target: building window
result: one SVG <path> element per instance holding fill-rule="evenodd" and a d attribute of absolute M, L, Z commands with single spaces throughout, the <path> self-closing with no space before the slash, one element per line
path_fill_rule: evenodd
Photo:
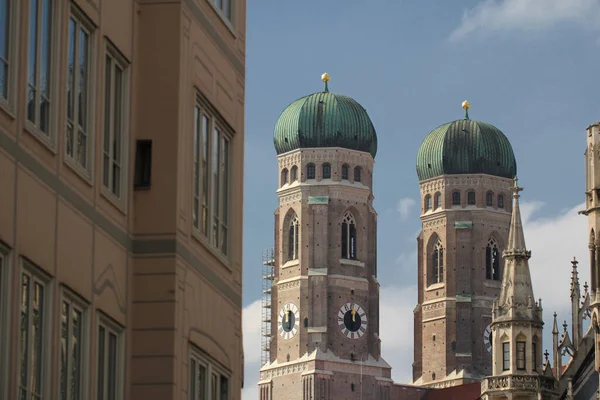
<path fill-rule="evenodd" d="M 74 400 L 83 398 L 83 370 L 85 363 L 83 362 L 85 345 L 84 341 L 87 336 L 85 330 L 85 309 L 81 303 L 73 300 L 67 296 L 63 296 L 61 311 L 60 361 L 60 400 Z"/>
<path fill-rule="evenodd" d="M 498 195 L 497 200 L 497 204 L 498 208 L 504 208 L 504 199 L 503 195 Z"/>
<path fill-rule="evenodd" d="M 235 0 L 211 0 L 214 5 L 217 9 L 223 18 L 225 18 L 228 22 L 232 23 L 232 2 Z"/>
<path fill-rule="evenodd" d="M 432 199 L 431 195 L 426 195 L 425 200 L 425 211 L 428 211 L 432 209 Z"/>
<path fill-rule="evenodd" d="M 299 231 L 299 222 L 298 218 L 296 214 L 294 214 L 290 221 L 288 233 L 288 260 L 294 260 L 298 259 Z"/>
<path fill-rule="evenodd" d="M 532 342 L 532 370 L 535 371 L 537 370 L 537 347 L 536 342 Z"/>
<path fill-rule="evenodd" d="M 460 205 L 461 203 L 461 199 L 460 192 L 453 192 L 452 195 L 452 205 Z"/>
<path fill-rule="evenodd" d="M 520 341 L 519 340 L 516 344 L 517 356 L 517 369 L 520 370 L 525 370 L 526 368 L 526 342 Z"/>
<path fill-rule="evenodd" d="M 493 238 L 489 238 L 486 248 L 486 279 L 501 281 L 500 260 L 500 254 L 496 240 Z"/>
<path fill-rule="evenodd" d="M 438 283 L 442 283 L 444 280 L 444 251 L 443 246 L 441 240 L 438 240 L 434 248 L 432 255 L 432 284 Z"/>
<path fill-rule="evenodd" d="M 349 172 L 349 166 L 345 164 L 343 165 L 342 166 L 342 179 L 344 180 L 348 180 Z"/>
<path fill-rule="evenodd" d="M 330 179 L 331 177 L 331 165 L 327 163 L 322 165 L 322 178 L 325 179 Z"/>
<path fill-rule="evenodd" d="M 47 350 L 46 349 L 46 317 L 49 301 L 46 289 L 47 280 L 41 278 L 32 267 L 24 265 L 20 279 L 20 319 L 19 356 L 19 399 L 41 399 L 44 392 L 43 378 L 45 374 L 44 367 Z"/>
<path fill-rule="evenodd" d="M 506 371 L 510 369 L 510 343 L 508 342 L 504 342 L 503 345 L 503 371 Z"/>
<path fill-rule="evenodd" d="M 434 208 L 437 209 L 441 207 L 442 205 L 442 200 L 441 193 L 437 192 L 434 197 Z"/>
<path fill-rule="evenodd" d="M 474 191 L 469 191 L 467 194 L 467 201 L 468 205 L 475 205 L 476 203 L 476 196 Z"/>
<path fill-rule="evenodd" d="M 88 153 L 92 143 L 90 139 L 90 127 L 89 102 L 91 67 L 91 31 L 76 12 L 71 14 L 69 21 L 68 32 L 67 75 L 67 116 L 66 149 L 67 156 L 87 171 L 89 167 Z"/>
<path fill-rule="evenodd" d="M 493 193 L 491 192 L 487 192 L 486 197 L 486 206 L 490 207 L 493 206 Z"/>
<path fill-rule="evenodd" d="M 123 370 L 122 366 L 123 342 L 123 332 L 121 327 L 106 318 L 101 317 L 98 324 L 97 361 L 97 376 L 96 380 L 97 388 L 97 400 L 114 400 L 122 398 L 122 382 Z"/>
<path fill-rule="evenodd" d="M 315 179 L 315 165 L 311 163 L 306 166 L 307 179 Z"/>
<path fill-rule="evenodd" d="M 193 216 L 194 227 L 200 231 L 210 242 L 212 246 L 224 255 L 228 255 L 228 228 L 230 209 L 230 146 L 231 136 L 223 127 L 215 115 L 199 100 L 195 107 L 194 156 L 195 161 L 194 166 L 195 170 Z M 285 169 L 285 174 L 282 170 L 282 185 L 286 183 L 288 178 L 287 169 Z"/>
<path fill-rule="evenodd" d="M 291 170 L 291 177 L 290 181 L 293 182 L 297 181 L 298 177 L 298 170 L 297 166 L 293 166 Z"/>
<path fill-rule="evenodd" d="M 281 173 L 281 186 L 282 186 L 288 183 L 288 173 L 289 173 L 288 169 L 284 168 Z"/>
<path fill-rule="evenodd" d="M 360 182 L 361 180 L 361 168 L 359 167 L 355 167 L 354 170 L 354 181 L 356 182 Z"/>
<path fill-rule="evenodd" d="M 190 356 L 190 381 L 189 400 L 229 400 L 231 391 L 230 384 L 230 374 L 225 371 L 193 349 Z"/>
<path fill-rule="evenodd" d="M 125 128 L 126 92 L 127 84 L 126 67 L 123 61 L 116 56 L 116 51 L 107 48 L 105 63 L 104 126 L 103 149 L 103 185 L 118 199 L 122 198 L 122 188 L 124 187 L 123 176 L 124 176 L 123 169 L 126 164 L 124 145 L 126 143 L 125 136 Z"/>
<path fill-rule="evenodd" d="M 10 75 L 12 73 L 9 62 L 9 52 L 12 46 L 10 25 L 12 21 L 10 19 L 10 13 L 12 12 L 10 0 L 0 0 L 0 99 L 7 101 L 9 100 L 9 79 L 12 79 Z"/>
<path fill-rule="evenodd" d="M 342 251 L 341 257 L 344 259 L 351 259 L 355 260 L 357 258 L 356 233 L 356 225 L 355 220 L 353 216 L 350 212 L 346 212 L 342 219 L 341 245 Z"/>
<path fill-rule="evenodd" d="M 52 44 L 54 39 L 52 34 L 53 26 L 52 16 L 55 5 L 52 0 L 29 0 L 29 47 L 27 81 L 27 120 L 38 128 L 40 132 L 46 136 L 50 135 L 50 103 L 52 48 Z"/>

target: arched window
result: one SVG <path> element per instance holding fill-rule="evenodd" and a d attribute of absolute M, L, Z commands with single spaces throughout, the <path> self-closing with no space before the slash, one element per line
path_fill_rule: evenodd
<path fill-rule="evenodd" d="M 294 182 L 297 181 L 298 177 L 298 170 L 297 166 L 293 166 L 291 169 L 291 171 L 290 182 Z"/>
<path fill-rule="evenodd" d="M 489 207 L 493 206 L 493 193 L 491 192 L 487 192 L 486 197 L 486 206 L 490 206 Z"/>
<path fill-rule="evenodd" d="M 349 170 L 349 166 L 345 164 L 343 165 L 342 166 L 342 179 L 348 180 Z"/>
<path fill-rule="evenodd" d="M 326 163 L 322 165 L 322 178 L 325 179 L 331 179 L 331 165 L 328 163 Z"/>
<path fill-rule="evenodd" d="M 306 166 L 306 172 L 307 176 L 306 179 L 315 179 L 315 165 L 311 163 Z"/>
<path fill-rule="evenodd" d="M 356 182 L 360 182 L 361 180 L 361 168 L 359 167 L 355 167 L 354 170 L 354 181 Z"/>
<path fill-rule="evenodd" d="M 297 215 L 294 214 L 290 221 L 289 227 L 288 240 L 288 260 L 293 260 L 298 259 L 299 227 L 299 221 Z"/>
<path fill-rule="evenodd" d="M 500 254 L 498 246 L 496 240 L 493 238 L 489 238 L 486 248 L 486 279 L 493 280 L 501 281 L 500 266 Z"/>
<path fill-rule="evenodd" d="M 439 192 L 437 192 L 434 197 L 434 208 L 437 209 L 441 207 L 442 205 L 442 200 L 441 193 Z"/>
<path fill-rule="evenodd" d="M 431 195 L 426 195 L 425 199 L 425 203 L 424 205 L 425 207 L 425 211 L 428 211 L 432 209 L 432 199 Z"/>
<path fill-rule="evenodd" d="M 443 272 L 444 270 L 444 253 L 443 246 L 441 240 L 438 240 L 434 248 L 432 255 L 432 284 L 438 283 L 442 283 L 444 280 Z"/>
<path fill-rule="evenodd" d="M 350 212 L 346 212 L 343 217 L 342 222 L 342 232 L 341 244 L 342 252 L 341 257 L 344 259 L 356 259 L 357 252 L 356 237 L 356 225 L 355 220 L 353 216 Z"/>
<path fill-rule="evenodd" d="M 474 191 L 469 191 L 467 194 L 467 204 L 470 205 L 475 205 L 476 203 L 476 196 Z"/>
<path fill-rule="evenodd" d="M 288 169 L 286 169 L 284 168 L 281 173 L 281 186 L 282 186 L 288 183 Z"/>
<path fill-rule="evenodd" d="M 498 195 L 497 198 L 497 204 L 498 208 L 504 208 L 504 199 L 503 195 Z"/>
<path fill-rule="evenodd" d="M 452 195 L 452 205 L 460 205 L 461 203 L 461 197 L 460 192 L 453 192 Z"/>

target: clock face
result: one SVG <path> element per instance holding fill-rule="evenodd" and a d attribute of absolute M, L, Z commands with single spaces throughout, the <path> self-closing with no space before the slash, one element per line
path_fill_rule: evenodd
<path fill-rule="evenodd" d="M 353 339 L 357 339 L 363 336 L 367 328 L 367 317 L 366 313 L 360 305 L 350 302 L 343 305 L 338 312 L 338 325 L 343 334 L 347 337 Z"/>
<path fill-rule="evenodd" d="M 483 336 L 484 346 L 488 353 L 492 355 L 492 334 L 491 325 L 488 325 L 485 330 Z"/>
<path fill-rule="evenodd" d="M 278 324 L 278 331 L 281 337 L 285 339 L 290 339 L 295 336 L 298 331 L 299 327 L 299 309 L 295 304 L 291 303 L 286 303 L 282 308 L 279 313 Z"/>

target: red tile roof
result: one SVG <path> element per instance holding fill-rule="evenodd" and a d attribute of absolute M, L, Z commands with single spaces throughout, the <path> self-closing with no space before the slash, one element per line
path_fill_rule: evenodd
<path fill-rule="evenodd" d="M 458 386 L 450 387 L 431 391 L 425 396 L 424 400 L 477 400 L 480 398 L 481 390 L 481 383 L 476 382 L 474 383 L 466 384 Z"/>

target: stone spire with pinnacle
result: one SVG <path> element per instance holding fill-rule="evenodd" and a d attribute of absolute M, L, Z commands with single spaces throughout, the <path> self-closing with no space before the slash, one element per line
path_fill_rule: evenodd
<path fill-rule="evenodd" d="M 533 320 L 541 322 L 541 303 L 535 303 L 528 261 L 532 254 L 526 248 L 519 203 L 519 192 L 523 190 L 519 185 L 516 176 L 512 190 L 513 204 L 511 222 L 507 247 L 503 254 L 505 261 L 501 292 L 496 307 L 496 316 L 498 320 L 503 319 L 513 320 L 518 319 Z"/>

